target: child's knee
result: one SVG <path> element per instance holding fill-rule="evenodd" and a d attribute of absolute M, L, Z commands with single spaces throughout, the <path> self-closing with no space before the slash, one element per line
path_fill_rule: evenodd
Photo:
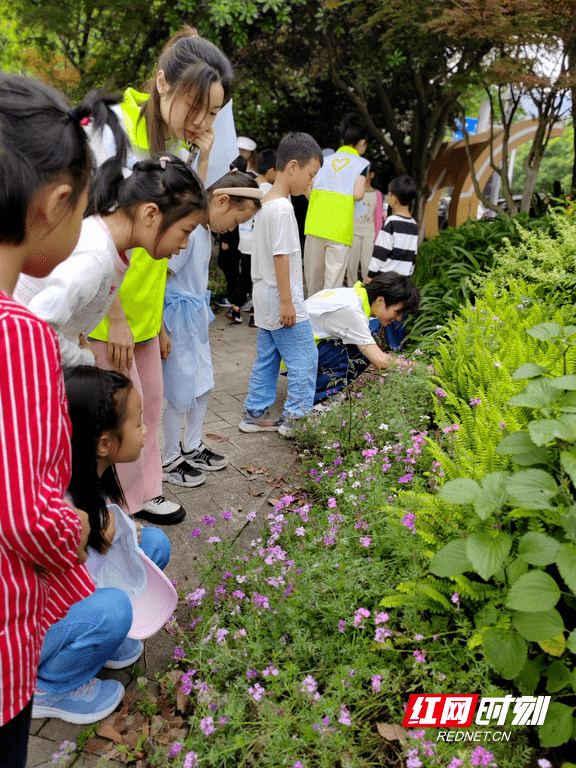
<path fill-rule="evenodd" d="M 171 544 L 167 535 L 158 528 L 152 527 L 143 527 L 141 530 L 141 538 L 140 547 L 149 558 L 162 570 L 167 566 L 171 556 Z"/>

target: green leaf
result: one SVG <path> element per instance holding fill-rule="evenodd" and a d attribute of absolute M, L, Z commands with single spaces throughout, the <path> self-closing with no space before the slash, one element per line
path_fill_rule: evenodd
<path fill-rule="evenodd" d="M 474 568 L 483 579 L 487 581 L 503 564 L 511 548 L 512 542 L 512 537 L 505 533 L 498 533 L 493 536 L 483 532 L 475 532 L 466 539 L 466 553 L 470 562 Z"/>
<path fill-rule="evenodd" d="M 467 478 L 458 478 L 447 482 L 439 489 L 437 495 L 444 500 L 453 503 L 463 504 L 464 503 L 472 503 L 480 491 L 480 487 L 478 483 L 471 479 Z"/>
<path fill-rule="evenodd" d="M 536 613 L 549 610 L 555 606 L 560 599 L 561 593 L 557 583 L 550 575 L 540 570 L 533 570 L 519 578 L 510 588 L 506 605 L 509 608 L 525 612 Z"/>
<path fill-rule="evenodd" d="M 548 678 L 546 689 L 549 693 L 554 693 L 560 691 L 572 682 L 572 677 L 571 673 L 563 663 L 559 661 L 553 661 L 550 665 L 544 675 Z"/>
<path fill-rule="evenodd" d="M 506 679 L 513 679 L 522 671 L 527 659 L 527 642 L 517 632 L 494 628 L 489 628 L 484 635 L 483 648 L 485 657 L 489 665 Z"/>
<path fill-rule="evenodd" d="M 515 558 L 506 568 L 506 571 L 508 579 L 508 584 L 511 585 L 521 576 L 528 572 L 528 564 L 524 561 L 519 558 Z"/>
<path fill-rule="evenodd" d="M 506 405 L 522 406 L 534 408 L 541 408 L 551 404 L 558 399 L 558 390 L 552 386 L 549 379 L 540 379 L 532 381 L 517 395 L 507 401 Z"/>
<path fill-rule="evenodd" d="M 498 619 L 498 613 L 494 605 L 487 603 L 474 617 L 474 623 L 476 628 L 480 629 L 487 626 L 490 626 L 496 623 Z"/>
<path fill-rule="evenodd" d="M 503 455 L 513 455 L 534 451 L 535 445 L 528 433 L 523 431 L 518 431 L 504 437 L 499 443 L 496 448 L 496 454 Z"/>
<path fill-rule="evenodd" d="M 522 536 L 519 542 L 518 549 L 518 556 L 528 564 L 544 566 L 554 562 L 556 553 L 560 546 L 559 542 L 549 535 L 537 532 L 528 532 Z"/>
<path fill-rule="evenodd" d="M 477 513 L 483 521 L 491 514 L 498 512 L 506 502 L 508 495 L 506 482 L 511 473 L 501 471 L 487 474 L 482 480 L 482 489 L 474 500 L 474 506 Z"/>
<path fill-rule="evenodd" d="M 532 451 L 512 456 L 512 461 L 520 466 L 527 467 L 542 464 L 548 465 L 550 461 L 550 451 L 544 447 L 536 448 Z"/>
<path fill-rule="evenodd" d="M 544 641 L 554 637 L 565 630 L 564 623 L 560 614 L 555 608 L 546 611 L 533 613 L 517 611 L 513 613 L 512 619 L 515 629 L 527 640 L 538 642 Z"/>
<path fill-rule="evenodd" d="M 554 747 L 559 746 L 565 743 L 571 738 L 573 727 L 572 717 L 574 708 L 557 702 L 552 702 L 549 706 L 544 724 L 539 727 L 539 732 L 540 742 L 543 747 Z"/>
<path fill-rule="evenodd" d="M 567 425 L 556 419 L 543 419 L 531 421 L 528 425 L 529 433 L 534 443 L 538 446 L 543 446 L 556 439 L 570 441 L 574 439 L 574 433 Z"/>
<path fill-rule="evenodd" d="M 529 379 L 540 375 L 550 373 L 547 369 L 534 363 L 526 363 L 517 368 L 512 375 L 513 380 Z"/>
<path fill-rule="evenodd" d="M 440 577 L 443 578 L 459 575 L 466 571 L 471 569 L 471 564 L 466 554 L 466 539 L 462 538 L 458 538 L 450 542 L 443 547 L 436 553 L 431 562 L 429 568 L 431 572 Z"/>
<path fill-rule="evenodd" d="M 517 472 L 511 476 L 507 483 L 508 490 L 511 495 L 517 502 L 521 506 L 529 508 L 552 508 L 548 501 L 558 493 L 559 488 L 554 478 L 548 473 L 542 470 L 536 469 L 530 469 Z"/>
<path fill-rule="evenodd" d="M 576 451 L 572 450 L 568 450 L 560 452 L 560 461 L 561 465 L 564 470 L 568 475 L 574 486 L 576 486 Z"/>
<path fill-rule="evenodd" d="M 556 553 L 555 561 L 562 578 L 571 590 L 576 590 L 576 549 L 565 546 L 561 546 Z"/>
<path fill-rule="evenodd" d="M 534 338 L 541 340 L 546 340 L 562 338 L 564 333 L 564 327 L 556 323 L 542 323 L 526 331 L 527 334 Z"/>
<path fill-rule="evenodd" d="M 518 676 L 514 681 L 518 687 L 530 693 L 534 692 L 536 689 L 540 680 L 541 675 L 537 664 L 529 658 Z"/>
<path fill-rule="evenodd" d="M 565 375 L 550 379 L 551 384 L 558 389 L 571 390 L 569 391 L 576 390 L 576 375 Z"/>
<path fill-rule="evenodd" d="M 573 630 L 569 635 L 567 639 L 566 644 L 567 648 L 572 652 L 570 653 L 576 654 L 576 630 Z"/>

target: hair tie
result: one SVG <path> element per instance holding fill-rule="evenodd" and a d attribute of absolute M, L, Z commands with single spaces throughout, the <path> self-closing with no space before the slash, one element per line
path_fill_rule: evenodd
<path fill-rule="evenodd" d="M 236 166 L 232 165 L 231 164 L 229 173 L 234 173 L 239 172 L 239 170 Z"/>
<path fill-rule="evenodd" d="M 226 194 L 230 196 L 243 197 L 261 200 L 264 194 L 261 189 L 249 187 L 239 187 L 237 188 L 231 187 L 220 188 L 213 191 L 213 195 L 221 195 Z"/>
<path fill-rule="evenodd" d="M 159 158 L 159 162 L 161 166 L 162 170 L 165 170 L 167 161 L 168 162 L 170 162 L 170 158 L 167 156 L 163 156 Z"/>

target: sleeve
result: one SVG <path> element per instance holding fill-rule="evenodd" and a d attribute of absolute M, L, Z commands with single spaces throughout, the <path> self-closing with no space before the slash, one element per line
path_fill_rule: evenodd
<path fill-rule="evenodd" d="M 89 251 L 75 251 L 73 255 L 56 267 L 44 281 L 44 285 L 41 291 L 30 300 L 27 305 L 32 312 L 57 330 L 68 323 L 73 316 L 84 308 L 96 295 L 106 277 L 105 270 L 100 260 Z"/>
<path fill-rule="evenodd" d="M 369 322 L 367 317 L 363 310 L 352 307 L 343 307 L 325 314 L 323 318 L 323 324 L 324 330 L 328 333 L 330 338 L 335 338 L 340 340 L 345 344 L 354 344 L 358 346 L 363 346 L 375 343 L 369 328 Z"/>
<path fill-rule="evenodd" d="M 289 207 L 283 206 L 278 208 L 275 215 L 269 218 L 271 231 L 270 236 L 271 252 L 273 256 L 292 253 L 300 250 L 300 244 L 297 224 L 292 206 L 288 203 Z"/>
<path fill-rule="evenodd" d="M 394 235 L 393 224 L 388 218 L 385 222 L 376 239 L 372 257 L 369 266 L 368 276 L 373 277 L 382 270 L 385 262 L 389 259 L 394 247 Z"/>
<path fill-rule="evenodd" d="M 80 365 L 95 365 L 95 359 L 94 355 L 90 350 L 81 348 L 78 343 L 75 343 L 66 337 L 60 330 L 56 329 L 60 350 L 62 363 L 62 367 L 70 367 Z"/>
<path fill-rule="evenodd" d="M 24 560 L 42 565 L 50 571 L 70 569 L 78 565 L 76 552 L 81 536 L 81 521 L 62 498 L 70 476 L 70 432 L 58 349 L 54 333 L 34 317 L 8 316 L 0 320 L 0 378 L 2 394 L 0 401 L 0 534 L 4 543 Z"/>

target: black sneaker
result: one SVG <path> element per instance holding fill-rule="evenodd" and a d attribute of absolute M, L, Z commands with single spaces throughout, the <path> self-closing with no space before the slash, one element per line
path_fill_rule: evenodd
<path fill-rule="evenodd" d="M 144 503 L 143 509 L 136 513 L 135 516 L 155 524 L 166 525 L 176 524 L 182 521 L 186 515 L 184 508 L 178 504 L 168 500 L 162 494 Z"/>
<path fill-rule="evenodd" d="M 223 469 L 227 466 L 228 460 L 223 456 L 217 454 L 202 444 L 197 448 L 193 449 L 189 452 L 185 452 L 181 445 L 181 452 L 186 461 L 192 466 L 202 471 L 217 471 Z"/>
<path fill-rule="evenodd" d="M 243 319 L 241 314 L 238 308 L 234 306 L 231 306 L 224 315 L 228 319 L 232 322 L 239 324 L 243 323 Z"/>
<path fill-rule="evenodd" d="M 256 327 L 254 314 L 253 311 L 250 315 L 249 322 L 249 326 L 250 328 L 254 328 Z"/>
<path fill-rule="evenodd" d="M 186 461 L 181 455 L 174 460 L 162 466 L 163 472 L 162 479 L 166 482 L 185 487 L 194 487 L 203 484 L 206 478 L 204 474 Z"/>

